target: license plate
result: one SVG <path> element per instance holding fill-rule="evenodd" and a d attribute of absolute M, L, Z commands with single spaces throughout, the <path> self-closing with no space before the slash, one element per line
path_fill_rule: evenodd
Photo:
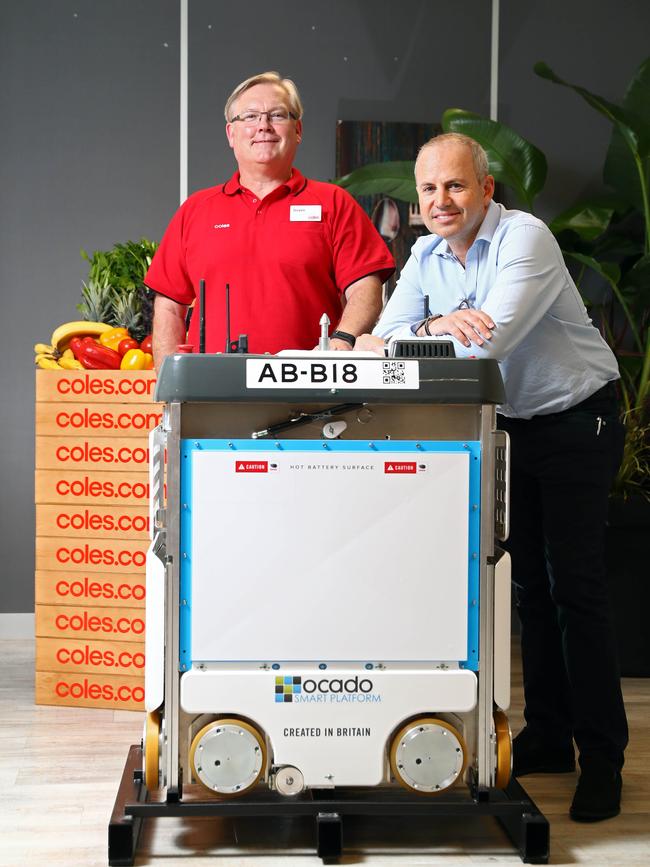
<path fill-rule="evenodd" d="M 327 359 L 313 360 L 307 358 L 285 359 L 276 358 L 262 359 L 246 360 L 246 388 L 251 389 L 280 388 L 284 389 L 325 388 L 346 389 L 419 389 L 419 365 L 417 360 L 369 359 L 356 361 Z"/>

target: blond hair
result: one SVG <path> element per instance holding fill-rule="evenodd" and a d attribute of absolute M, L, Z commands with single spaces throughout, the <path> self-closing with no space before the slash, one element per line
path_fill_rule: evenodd
<path fill-rule="evenodd" d="M 489 166 L 487 154 L 483 147 L 475 140 L 470 137 L 463 134 L 451 132 L 439 135 L 432 138 L 422 145 L 417 156 L 416 163 L 424 151 L 444 144 L 448 142 L 452 142 L 466 146 L 470 149 L 474 168 L 477 179 L 481 184 L 489 172 Z"/>
<path fill-rule="evenodd" d="M 303 107 L 298 90 L 294 82 L 290 79 L 281 77 L 279 73 L 275 71 L 267 71 L 248 78 L 237 86 L 230 95 L 225 105 L 224 112 L 226 123 L 231 121 L 230 113 L 232 107 L 236 100 L 249 89 L 259 84 L 265 84 L 267 83 L 276 85 L 283 89 L 288 99 L 290 112 L 298 119 L 302 118 L 303 114 Z"/>

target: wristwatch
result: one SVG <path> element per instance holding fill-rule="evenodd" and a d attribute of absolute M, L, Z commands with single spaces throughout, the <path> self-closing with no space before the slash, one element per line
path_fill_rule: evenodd
<path fill-rule="evenodd" d="M 434 321 L 440 318 L 442 318 L 442 314 L 433 314 L 425 319 L 424 324 L 425 333 L 429 336 L 432 336 L 429 330 L 429 323 Z"/>
<path fill-rule="evenodd" d="M 435 336 L 430 333 L 429 328 L 429 323 L 434 321 L 440 318 L 442 318 L 443 314 L 432 314 L 419 321 L 412 327 L 414 335 L 418 336 L 417 333 L 424 325 L 425 334 L 428 336 Z"/>
<path fill-rule="evenodd" d="M 353 349 L 356 341 L 356 337 L 349 333 L 340 330 L 336 330 L 330 335 L 330 339 L 339 339 L 344 341 L 350 344 Z"/>

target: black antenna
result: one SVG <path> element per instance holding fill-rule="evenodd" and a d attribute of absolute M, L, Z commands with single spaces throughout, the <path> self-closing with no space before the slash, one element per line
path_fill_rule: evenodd
<path fill-rule="evenodd" d="M 199 299 L 200 309 L 199 332 L 199 352 L 203 354 L 205 351 L 205 280 L 201 278 L 199 286 Z"/>
<path fill-rule="evenodd" d="M 230 288 L 229 283 L 225 283 L 226 297 L 226 330 L 225 353 L 231 353 L 230 336 Z"/>
<path fill-rule="evenodd" d="M 429 309 L 429 295 L 427 294 L 428 295 L 424 295 L 424 318 L 428 318 L 430 314 Z"/>

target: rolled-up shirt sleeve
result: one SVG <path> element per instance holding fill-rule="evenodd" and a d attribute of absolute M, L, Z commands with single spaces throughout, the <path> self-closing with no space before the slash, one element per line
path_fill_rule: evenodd
<path fill-rule="evenodd" d="M 495 278 L 485 296 L 477 305 L 484 312 L 491 316 L 496 326 L 491 339 L 480 346 L 473 343 L 467 347 L 451 335 L 438 335 L 453 342 L 457 357 L 494 358 L 501 361 L 518 346 L 549 310 L 570 280 L 558 244 L 546 227 L 525 224 L 511 229 L 499 248 Z M 413 327 L 424 318 L 424 290 L 430 295 L 430 307 L 433 312 L 446 315 L 458 309 L 451 299 L 455 299 L 455 294 L 431 287 L 422 287 L 424 269 L 413 253 L 403 270 L 395 290 L 384 311 L 373 333 L 380 337 L 393 339 L 414 338 Z M 457 262 L 439 260 L 438 280 L 444 282 L 445 270 L 459 267 Z"/>
<path fill-rule="evenodd" d="M 546 228 L 531 225 L 522 225 L 512 229 L 500 247 L 496 279 L 479 309 L 491 316 L 496 326 L 491 339 L 480 346 L 472 344 L 468 347 L 452 337 L 457 357 L 493 358 L 501 361 L 512 353 L 551 308 L 569 279 L 557 242 Z"/>
<path fill-rule="evenodd" d="M 419 262 L 416 254 L 411 254 L 402 271 L 395 289 L 384 310 L 373 332 L 374 335 L 387 339 L 414 338 L 413 326 L 424 318 L 424 295 L 421 286 Z"/>

